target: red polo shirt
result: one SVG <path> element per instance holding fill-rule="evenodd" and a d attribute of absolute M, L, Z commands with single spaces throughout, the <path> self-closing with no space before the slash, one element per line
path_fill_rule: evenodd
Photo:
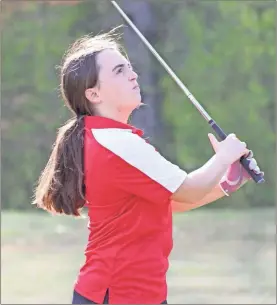
<path fill-rule="evenodd" d="M 76 292 L 97 303 L 102 303 L 107 289 L 109 289 L 109 304 L 158 304 L 164 301 L 167 297 L 166 273 L 168 269 L 168 257 L 172 249 L 172 214 L 170 202 L 170 197 L 183 182 L 187 174 L 177 166 L 171 163 L 159 154 L 153 146 L 149 144 L 142 138 L 143 132 L 129 125 L 106 118 L 88 115 L 85 119 L 85 136 L 84 159 L 86 194 L 89 222 L 89 235 L 87 247 L 85 253 L 85 262 L 80 271 L 75 286 Z"/>

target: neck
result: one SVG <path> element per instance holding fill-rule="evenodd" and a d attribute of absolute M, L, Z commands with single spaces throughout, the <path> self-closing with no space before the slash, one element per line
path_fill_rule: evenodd
<path fill-rule="evenodd" d="M 120 111 L 116 110 L 112 110 L 106 111 L 108 110 L 104 111 L 103 110 L 101 111 L 97 111 L 96 114 L 97 115 L 99 116 L 108 118 L 122 123 L 127 124 L 128 122 L 129 116 L 130 118 L 130 113 Z"/>

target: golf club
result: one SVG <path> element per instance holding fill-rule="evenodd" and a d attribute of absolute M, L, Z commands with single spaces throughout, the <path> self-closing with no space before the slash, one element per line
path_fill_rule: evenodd
<path fill-rule="evenodd" d="M 130 19 L 124 12 L 116 2 L 117 1 L 110 1 L 124 19 L 128 23 L 151 52 L 162 65 L 173 79 L 178 85 L 192 103 L 197 109 L 199 112 L 213 129 L 220 140 L 224 140 L 227 136 L 226 134 L 201 105 L 178 77 L 157 52 L 147 40 Z M 258 174 L 253 171 L 249 168 L 250 161 L 245 157 L 241 157 L 240 162 L 245 169 L 256 183 L 261 183 L 265 182 L 264 178 L 262 174 Z"/>

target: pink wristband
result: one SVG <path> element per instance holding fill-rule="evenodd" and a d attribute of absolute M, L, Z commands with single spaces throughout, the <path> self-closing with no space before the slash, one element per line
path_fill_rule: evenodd
<path fill-rule="evenodd" d="M 228 196 L 232 193 L 235 192 L 244 184 L 249 180 L 250 180 L 250 177 L 246 171 L 244 170 L 239 161 L 237 161 L 231 165 L 228 170 L 226 174 L 223 178 L 219 184 L 224 193 Z"/>

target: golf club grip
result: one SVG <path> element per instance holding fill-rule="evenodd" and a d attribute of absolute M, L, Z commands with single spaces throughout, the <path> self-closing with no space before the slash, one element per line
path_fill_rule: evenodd
<path fill-rule="evenodd" d="M 219 138 L 221 140 L 222 140 L 226 139 L 227 135 L 225 133 L 214 120 L 211 120 L 208 122 L 209 124 L 213 129 Z"/>
<path fill-rule="evenodd" d="M 257 174 L 249 168 L 250 161 L 245 157 L 241 157 L 240 160 L 240 162 L 244 168 L 255 182 L 258 183 L 263 183 L 264 181 L 264 176 L 263 178 L 262 174 Z M 226 139 L 227 136 L 225 132 L 218 126 L 214 120 L 210 120 L 208 123 L 213 129 L 219 138 L 222 140 Z"/>

